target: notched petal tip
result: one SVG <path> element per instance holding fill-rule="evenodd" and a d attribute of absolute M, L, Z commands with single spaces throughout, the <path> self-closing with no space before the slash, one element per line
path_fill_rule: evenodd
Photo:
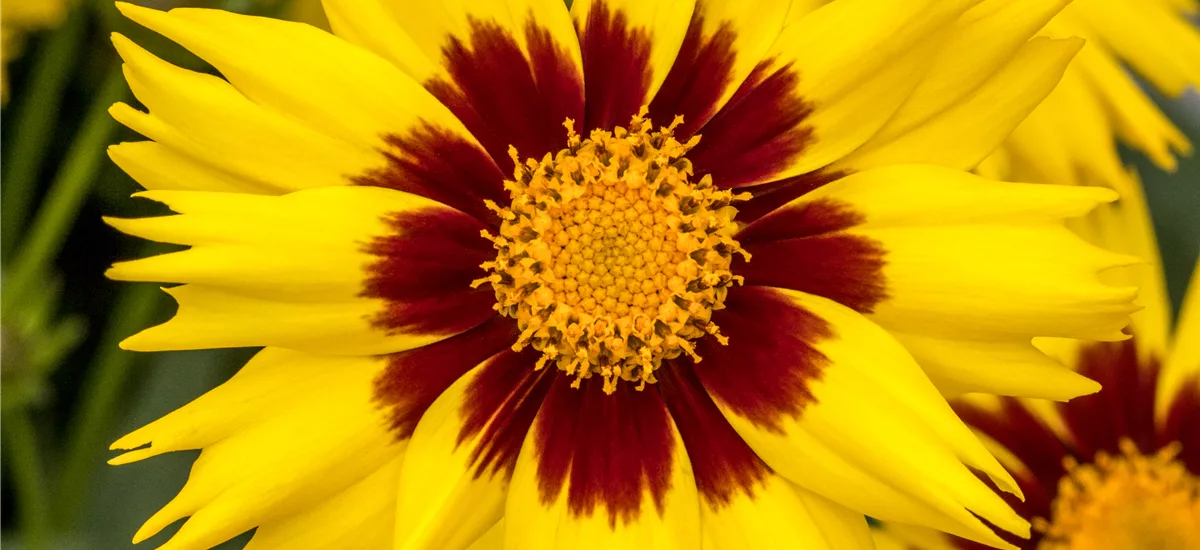
<path fill-rule="evenodd" d="M 104 273 L 106 278 L 117 281 L 136 282 L 150 282 L 143 278 L 137 276 L 137 271 L 134 265 L 139 260 L 131 260 L 129 261 L 122 261 L 113 263 Z M 119 227 L 117 228 L 126 233 L 130 233 Z"/>
<path fill-rule="evenodd" d="M 171 321 L 145 329 L 121 341 L 118 345 L 120 349 L 128 351 L 144 352 L 165 351 L 170 351 L 187 348 L 174 347 L 161 341 L 161 338 L 156 337 L 159 329 Z M 169 290 L 164 288 L 165 291 Z"/>
<path fill-rule="evenodd" d="M 117 466 L 124 465 L 140 461 L 144 459 L 156 456 L 160 453 L 149 448 L 139 449 L 123 453 L 108 460 L 107 465 Z"/>

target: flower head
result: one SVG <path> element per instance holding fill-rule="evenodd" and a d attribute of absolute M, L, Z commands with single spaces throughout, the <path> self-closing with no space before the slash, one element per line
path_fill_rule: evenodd
<path fill-rule="evenodd" d="M 135 351 L 254 346 L 265 348 L 225 385 L 115 443 L 119 464 L 178 449 L 203 449 L 186 487 L 135 536 L 140 541 L 180 517 L 191 516 L 168 546 L 204 548 L 256 527 L 252 549 L 290 546 L 462 548 L 474 543 L 526 548 L 638 545 L 662 547 L 847 547 L 870 542 L 863 515 L 935 527 L 991 544 L 1005 544 L 983 521 L 1023 536 L 1030 526 L 971 472 L 1017 493 L 1017 484 L 954 415 L 938 389 L 1066 398 L 1094 391 L 1096 384 L 1052 361 L 1029 344 L 1036 335 L 1119 341 L 1135 290 L 1101 283 L 1096 273 L 1132 260 L 1085 244 L 1062 224 L 1116 197 L 1110 190 L 996 182 L 967 174 L 1054 85 L 1081 42 L 1031 38 L 1053 12 L 994 10 L 1021 2 L 844 0 L 813 10 L 789 2 L 575 1 L 569 11 L 557 0 L 451 3 L 326 1 L 333 34 L 297 24 L 206 10 L 155 11 L 121 4 L 122 12 L 212 62 L 224 79 L 178 69 L 116 35 L 130 85 L 149 113 L 118 103 L 112 115 L 152 140 L 114 146 L 112 158 L 179 215 L 109 222 L 124 232 L 192 248 L 112 266 L 114 279 L 174 282 L 177 316 L 122 343 Z"/>

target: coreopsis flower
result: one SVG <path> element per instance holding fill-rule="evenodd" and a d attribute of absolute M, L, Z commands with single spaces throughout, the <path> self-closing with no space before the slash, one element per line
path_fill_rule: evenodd
<path fill-rule="evenodd" d="M 26 34 L 32 30 L 52 27 L 61 20 L 65 11 L 65 3 L 61 0 L 11 0 L 0 4 L 0 102 L 7 102 L 9 85 L 8 81 L 7 64 L 23 53 Z"/>
<path fill-rule="evenodd" d="M 1144 153 L 1161 169 L 1174 171 L 1177 154 L 1190 154 L 1192 147 L 1185 135 L 1163 114 L 1125 66 L 1164 96 L 1177 99 L 1189 89 L 1200 91 L 1200 31 L 1193 22 L 1200 6 L 1196 0 L 1075 0 L 1047 25 L 1042 34 L 1049 36 L 1082 36 L 1088 41 L 1064 76 L 1057 89 L 1019 127 L 982 169 L 991 177 L 1043 182 L 1109 186 L 1122 192 L 1138 183 L 1127 175 L 1117 151 L 1118 141 Z"/>
<path fill-rule="evenodd" d="M 333 35 L 305 25 L 207 10 L 158 11 L 121 4 L 123 13 L 207 59 L 225 78 L 181 70 L 116 35 L 130 85 L 148 113 L 118 103 L 112 115 L 151 140 L 114 146 L 111 157 L 177 215 L 110 222 L 131 235 L 190 246 L 187 250 L 114 265 L 114 279 L 184 283 L 166 290 L 180 303 L 175 317 L 122 343 L 135 351 L 264 346 L 228 383 L 114 443 L 121 464 L 179 449 L 203 449 L 183 490 L 135 534 L 138 541 L 189 515 L 167 548 L 203 548 L 256 528 L 249 548 L 462 548 L 472 544 L 513 548 L 708 547 L 856 548 L 872 544 L 863 515 L 930 526 L 990 544 L 1005 544 L 983 521 L 1022 536 L 1030 526 L 972 472 L 1014 492 L 1018 485 L 953 413 L 935 384 L 995 393 L 1066 398 L 1096 390 L 1094 383 L 1049 360 L 1029 344 L 1035 335 L 1118 341 L 1136 290 L 1099 281 L 1097 272 L 1132 260 L 1087 244 L 1062 222 L 1116 197 L 1109 189 L 993 182 L 965 172 L 986 156 L 1054 85 L 1081 41 L 1031 38 L 1058 9 L 1021 1 L 844 0 L 813 10 L 787 2 L 595 1 L 425 2 L 327 1 Z"/>
<path fill-rule="evenodd" d="M 1044 342 L 1078 371 L 1104 385 L 1098 393 L 1061 403 L 993 396 L 968 396 L 951 400 L 955 411 L 990 445 L 1016 479 L 1025 497 L 1023 502 L 1005 497 L 1033 525 L 1032 537 L 1025 541 L 1001 534 L 1019 548 L 1033 550 L 1123 550 L 1200 548 L 1200 270 L 1197 266 L 1172 336 L 1167 321 L 1169 310 L 1164 292 L 1153 293 L 1128 329 L 1132 337 L 1122 342 Z M 1136 281 L 1151 289 L 1163 287 L 1156 246 L 1141 202 L 1122 200 L 1119 204 L 1102 206 L 1087 231 L 1092 238 L 1123 248 L 1146 250 L 1154 264 L 1113 271 L 1109 275 Z M 940 550 L 981 548 L 977 543 L 923 529 L 889 524 L 876 532 L 880 549 Z"/>

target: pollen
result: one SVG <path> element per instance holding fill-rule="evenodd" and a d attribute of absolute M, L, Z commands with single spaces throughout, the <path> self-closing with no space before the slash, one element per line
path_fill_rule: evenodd
<path fill-rule="evenodd" d="M 1052 505 L 1052 521 L 1036 517 L 1032 527 L 1045 535 L 1038 550 L 1127 550 L 1157 548 L 1200 548 L 1200 480 L 1176 458 L 1181 446 L 1176 442 L 1149 456 L 1141 455 L 1133 441 L 1125 439 L 1120 442 L 1121 454 L 1113 456 L 1100 452 L 1092 464 L 1081 464 L 1068 458 L 1066 465 L 1068 472 L 1060 481 L 1057 496 Z"/>
<path fill-rule="evenodd" d="M 730 271 L 733 253 L 749 257 L 733 238 L 738 228 L 732 203 L 750 197 L 714 187 L 709 175 L 693 182 L 693 165 L 683 156 L 700 141 L 698 135 L 681 144 L 672 134 L 683 118 L 654 132 L 644 107 L 627 127 L 592 131 L 586 140 L 574 131 L 572 120 L 566 120 L 567 148 L 523 163 L 514 147 L 509 149 L 516 166 L 513 179 L 504 183 L 513 201 L 507 208 L 488 203 L 503 221 L 498 235 L 483 232 L 498 252 L 496 260 L 482 265 L 490 274 L 473 285 L 492 284 L 497 297 L 496 311 L 515 319 L 521 334 L 512 348 L 519 351 L 529 345 L 542 353 L 535 368 L 551 365 L 575 377 L 574 386 L 594 375 L 603 376 L 605 392 L 614 392 L 619 380 L 636 382 L 639 390 L 656 381 L 654 373 L 663 360 L 686 354 L 698 362 L 693 341 L 708 335 L 725 345 L 726 341 L 710 318 L 723 304 L 729 286 L 743 282 Z"/>

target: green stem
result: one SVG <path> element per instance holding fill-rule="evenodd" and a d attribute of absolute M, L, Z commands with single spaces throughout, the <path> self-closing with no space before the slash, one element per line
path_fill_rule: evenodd
<path fill-rule="evenodd" d="M 59 476 L 56 495 L 56 517 L 61 527 L 69 530 L 86 498 L 92 473 L 101 462 L 120 397 L 130 375 L 137 353 L 119 349 L 118 344 L 122 339 L 143 328 L 152 321 L 163 294 L 155 284 L 131 284 L 123 287 L 100 343 L 100 352 L 88 369 L 81 404 L 72 420 L 66 448 L 65 460 Z"/>
<path fill-rule="evenodd" d="M 51 529 L 49 498 L 34 426 L 27 409 L 19 407 L 4 411 L 2 423 L 3 449 L 15 486 L 18 513 L 23 541 L 22 547 L 32 550 L 43 550 L 49 548 Z"/>
<path fill-rule="evenodd" d="M 35 218 L 26 238 L 22 241 L 0 299 L 0 317 L 11 313 L 13 307 L 29 290 L 38 277 L 43 276 L 51 261 L 58 251 L 69 230 L 105 155 L 105 147 L 116 124 L 107 112 L 110 105 L 124 97 L 126 88 L 120 68 L 114 67 L 97 93 L 81 128 L 75 138 L 52 185 Z"/>
<path fill-rule="evenodd" d="M 21 110 L 13 132 L 5 141 L 6 165 L 3 171 L 3 211 L 0 217 L 0 234 L 4 256 L 7 258 L 20 234 L 33 198 L 38 174 L 42 167 L 47 146 L 57 126 L 54 122 L 62 95 L 84 38 L 86 27 L 86 13 L 82 10 L 73 10 L 65 22 L 48 37 L 44 47 L 38 49 L 29 86 L 21 95 Z"/>

